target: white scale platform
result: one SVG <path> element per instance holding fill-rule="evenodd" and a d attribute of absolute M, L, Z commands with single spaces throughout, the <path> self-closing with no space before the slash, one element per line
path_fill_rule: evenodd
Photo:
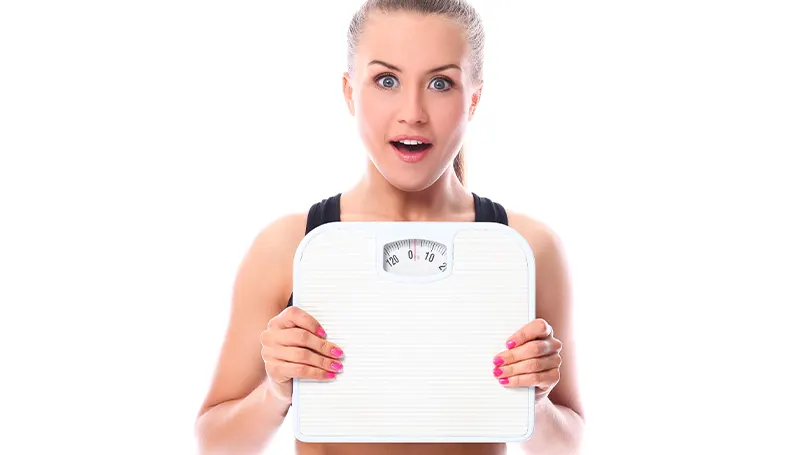
<path fill-rule="evenodd" d="M 530 438 L 534 427 L 534 388 L 506 388 L 492 375 L 494 355 L 504 350 L 508 337 L 535 317 L 535 262 L 531 246 L 514 229 L 498 223 L 404 222 L 334 222 L 317 227 L 305 237 L 298 248 L 294 265 L 293 304 L 311 314 L 325 328 L 329 340 L 344 348 L 344 370 L 333 381 L 294 380 L 292 412 L 296 439 L 309 442 L 518 442 Z"/>

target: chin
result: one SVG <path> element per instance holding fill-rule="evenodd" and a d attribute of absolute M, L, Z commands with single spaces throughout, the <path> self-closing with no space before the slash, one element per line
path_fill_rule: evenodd
<path fill-rule="evenodd" d="M 389 184 L 398 189 L 405 192 L 418 192 L 428 189 L 437 182 L 442 174 L 439 172 L 426 172 L 416 173 L 412 170 L 408 171 L 402 171 L 401 169 L 391 170 L 389 172 L 379 169 L 380 172 Z"/>
<path fill-rule="evenodd" d="M 410 181 L 402 183 L 398 183 L 394 181 L 388 180 L 390 184 L 399 190 L 405 192 L 418 192 L 423 191 L 431 187 L 434 182 L 414 182 Z"/>

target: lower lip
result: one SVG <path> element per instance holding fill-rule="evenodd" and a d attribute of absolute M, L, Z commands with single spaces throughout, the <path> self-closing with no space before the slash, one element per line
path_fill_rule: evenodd
<path fill-rule="evenodd" d="M 416 163 L 424 159 L 429 152 L 432 148 L 431 144 L 426 150 L 419 152 L 404 152 L 395 147 L 393 144 L 390 144 L 395 153 L 404 161 L 408 163 Z"/>

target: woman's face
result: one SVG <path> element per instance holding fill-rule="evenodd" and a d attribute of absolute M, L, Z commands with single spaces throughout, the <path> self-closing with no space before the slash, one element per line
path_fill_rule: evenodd
<path fill-rule="evenodd" d="M 406 191 L 419 191 L 432 185 L 451 165 L 460 147 L 468 123 L 471 119 L 480 94 L 480 88 L 472 83 L 466 37 L 459 25 L 441 16 L 406 13 L 374 13 L 367 19 L 358 45 L 354 63 L 354 75 L 345 74 L 344 92 L 351 114 L 356 117 L 361 137 L 376 168 L 393 186 Z"/>

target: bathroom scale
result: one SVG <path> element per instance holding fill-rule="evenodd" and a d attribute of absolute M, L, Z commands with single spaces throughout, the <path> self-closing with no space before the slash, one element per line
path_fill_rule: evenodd
<path fill-rule="evenodd" d="M 514 229 L 500 223 L 478 222 L 334 222 L 319 226 L 306 235 L 298 247 L 294 260 L 293 305 L 312 315 L 325 329 L 328 340 L 344 349 L 343 370 L 332 380 L 293 379 L 292 413 L 296 439 L 306 442 L 521 442 L 534 434 L 534 387 L 506 388 L 493 376 L 493 360 L 513 333 L 535 318 L 535 267 L 533 251 L 527 241 Z"/>

